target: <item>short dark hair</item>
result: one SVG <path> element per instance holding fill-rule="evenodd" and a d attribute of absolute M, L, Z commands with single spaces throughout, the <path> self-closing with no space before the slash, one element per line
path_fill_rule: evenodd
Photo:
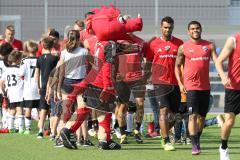
<path fill-rule="evenodd" d="M 49 34 L 49 36 L 51 36 L 58 39 L 60 38 L 59 33 L 59 32 L 55 30 L 51 30 Z"/>
<path fill-rule="evenodd" d="M 84 21 L 80 20 L 76 20 L 75 23 L 77 25 L 80 27 L 84 28 L 85 26 Z"/>
<path fill-rule="evenodd" d="M 45 49 L 52 49 L 54 45 L 54 39 L 51 37 L 45 37 L 46 38 L 43 38 L 42 42 L 44 50 Z"/>
<path fill-rule="evenodd" d="M 90 11 L 86 13 L 85 12 L 84 18 L 85 16 L 85 20 L 89 15 L 92 15 L 96 13 Z"/>
<path fill-rule="evenodd" d="M 201 28 L 199 29 L 202 29 L 202 27 L 200 23 L 201 22 L 195 21 L 191 21 L 190 23 L 189 21 L 188 27 L 188 31 L 191 25 L 197 25 Z"/>
<path fill-rule="evenodd" d="M 6 42 L 7 43 L 4 43 L 0 44 L 0 55 L 5 56 L 9 55 L 12 51 L 14 49 L 11 44 Z"/>
<path fill-rule="evenodd" d="M 167 16 L 165 17 L 161 20 L 161 25 L 164 23 L 162 22 L 166 22 L 170 24 L 174 24 L 174 21 L 172 17 Z"/>

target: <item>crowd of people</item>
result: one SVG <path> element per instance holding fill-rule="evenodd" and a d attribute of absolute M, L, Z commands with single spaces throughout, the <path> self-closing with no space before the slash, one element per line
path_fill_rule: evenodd
<path fill-rule="evenodd" d="M 133 134 L 134 138 L 138 144 L 144 143 L 141 130 L 144 114 L 144 98 L 149 98 L 154 117 L 151 131 L 147 133 L 146 137 L 161 137 L 161 144 L 164 150 L 169 151 L 175 150 L 174 144 L 186 142 L 192 145 L 192 156 L 201 154 L 200 138 L 204 127 L 217 123 L 221 124 L 221 143 L 219 150 L 221 160 L 229 160 L 228 141 L 235 118 L 240 111 L 240 42 L 240 34 L 229 37 L 219 56 L 217 56 L 215 46 L 212 42 L 202 39 L 202 25 L 197 21 L 191 21 L 187 27 L 189 38 L 186 42 L 172 35 L 174 27 L 174 20 L 170 17 L 164 17 L 161 21 L 160 27 L 161 35 L 146 41 L 130 32 L 120 39 L 103 41 L 99 39 L 94 31 L 86 27 L 89 22 L 89 17 L 94 16 L 95 12 L 87 12 L 84 21 L 77 20 L 67 35 L 66 39 L 60 40 L 59 32 L 52 27 L 41 38 L 39 42 L 30 40 L 23 43 L 13 37 L 15 32 L 13 25 L 7 25 L 3 38 L 0 42 L 0 56 L 1 116 L 1 132 L 10 133 L 31 134 L 32 108 L 38 108 L 38 131 L 37 138 L 42 139 L 47 126 L 50 130 L 49 138 L 55 142 L 57 147 L 65 147 L 76 150 L 78 145 L 89 146 L 95 145 L 89 140 L 89 135 L 98 137 L 98 147 L 105 150 L 121 149 L 121 144 L 128 144 L 129 131 Z M 209 110 L 211 96 L 210 91 L 209 68 L 210 58 L 216 64 L 216 68 L 226 89 L 225 106 L 225 121 L 221 115 L 208 120 L 205 119 Z M 223 62 L 229 58 L 228 75 L 223 71 Z M 119 134 L 119 144 L 113 140 L 111 134 L 112 130 Z M 123 16 L 118 19 L 121 23 L 133 19 L 129 16 Z M 47 116 L 50 120 L 49 128 L 45 123 Z M 112 113 L 114 113 L 115 120 L 112 120 Z M 172 142 L 171 133 L 175 134 Z M 141 19 L 139 14 L 137 19 Z M 134 121 L 132 117 L 134 112 Z"/>

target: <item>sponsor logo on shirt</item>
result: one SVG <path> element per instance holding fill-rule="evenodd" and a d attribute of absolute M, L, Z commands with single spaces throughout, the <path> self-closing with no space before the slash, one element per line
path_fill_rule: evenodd
<path fill-rule="evenodd" d="M 195 57 L 190 59 L 192 60 L 190 61 L 202 61 L 209 60 L 209 57 Z"/>
<path fill-rule="evenodd" d="M 164 55 L 160 55 L 159 58 L 176 58 L 178 56 L 176 55 L 170 54 L 166 54 Z"/>

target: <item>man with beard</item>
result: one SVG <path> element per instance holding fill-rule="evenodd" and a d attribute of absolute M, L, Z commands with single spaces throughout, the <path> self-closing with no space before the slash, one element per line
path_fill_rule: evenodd
<path fill-rule="evenodd" d="M 215 63 L 217 56 L 214 44 L 201 38 L 202 28 L 200 23 L 196 21 L 193 21 L 188 24 L 188 32 L 190 39 L 179 47 L 177 59 L 176 58 L 175 72 L 181 92 L 187 93 L 187 105 L 189 112 L 189 127 L 188 125 L 191 140 L 192 142 L 192 155 L 197 155 L 201 153 L 200 146 L 200 138 L 204 125 L 205 118 L 207 114 L 209 106 L 210 94 L 209 66 L 210 60 L 210 56 Z M 182 82 L 181 78 L 181 66 L 184 65 L 184 79 Z"/>
<path fill-rule="evenodd" d="M 155 91 L 155 96 L 159 105 L 158 107 L 160 108 L 159 124 L 161 129 L 161 133 L 163 138 L 162 143 L 164 150 L 169 151 L 175 150 L 174 146 L 170 143 L 169 134 L 169 130 L 172 126 L 169 125 L 169 119 L 168 117 L 169 113 L 176 113 L 178 110 L 180 102 L 180 92 L 179 88 L 174 72 L 175 61 L 177 56 L 177 51 L 179 46 L 183 44 L 183 41 L 173 36 L 172 37 L 172 33 L 174 28 L 174 20 L 170 17 L 166 17 L 162 19 L 160 28 L 162 33 L 161 37 L 155 37 L 150 41 L 146 57 L 149 64 L 152 63 L 152 82 L 154 85 Z M 160 93 L 161 91 L 166 89 L 165 93 Z"/>

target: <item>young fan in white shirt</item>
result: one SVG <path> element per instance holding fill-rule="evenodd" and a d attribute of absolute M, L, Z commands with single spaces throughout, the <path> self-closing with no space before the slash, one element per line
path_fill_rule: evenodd
<path fill-rule="evenodd" d="M 7 103 L 4 102 L 7 102 L 7 98 L 3 96 L 3 91 L 0 89 L 0 120 L 0 128 L 8 132 L 7 127 L 8 111 L 7 107 Z M 8 43 L 3 43 L 5 44 L 0 44 L 0 80 L 7 66 L 7 58 L 9 54 L 10 54 L 13 49 L 12 45 Z M 5 132 L 1 130 L 0 132 Z"/>
<path fill-rule="evenodd" d="M 15 116 L 16 114 L 17 122 L 17 126 L 15 126 L 19 129 L 19 133 L 23 133 L 24 132 L 23 128 L 24 124 L 24 119 L 22 106 L 23 96 L 23 80 L 22 80 L 20 75 L 19 74 L 19 66 L 18 66 L 21 61 L 22 55 L 22 53 L 16 50 L 12 51 L 8 57 L 8 63 L 10 64 L 5 70 L 1 78 L 0 84 L 2 91 L 6 92 L 5 94 L 8 98 L 10 102 L 10 106 L 9 107 L 10 111 L 8 121 L 8 126 L 9 132 L 16 132 L 14 124 Z"/>
<path fill-rule="evenodd" d="M 22 60 L 20 67 L 20 76 L 23 77 L 24 81 L 23 98 L 24 99 L 23 103 L 23 107 L 26 108 L 25 117 L 25 126 L 26 130 L 25 130 L 24 134 L 30 134 L 31 124 L 31 114 L 32 108 L 39 108 L 39 102 L 40 96 L 38 93 L 38 89 L 35 77 L 35 71 L 37 60 L 36 53 L 38 50 L 38 44 L 32 41 L 26 41 L 24 44 L 24 52 L 27 57 Z"/>

